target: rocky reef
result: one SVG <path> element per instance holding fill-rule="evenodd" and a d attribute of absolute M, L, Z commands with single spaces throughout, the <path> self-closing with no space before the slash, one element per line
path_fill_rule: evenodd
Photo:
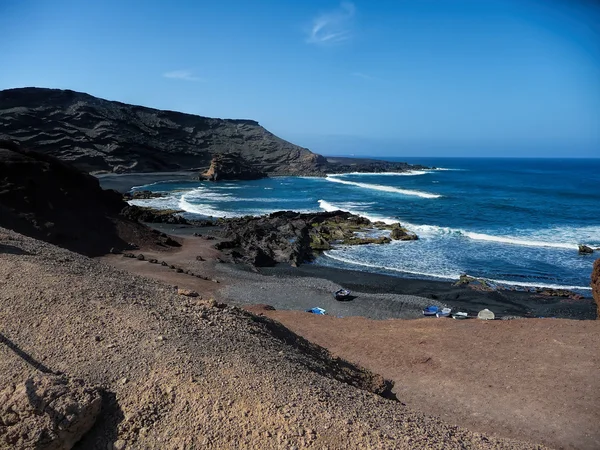
<path fill-rule="evenodd" d="M 597 317 L 600 321 L 600 259 L 597 259 L 594 264 L 592 273 L 591 278 L 591 285 L 593 293 L 593 297 L 596 303 L 597 307 Z"/>
<path fill-rule="evenodd" d="M 234 260 L 244 262 L 257 267 L 274 265 L 278 263 L 286 263 L 297 266 L 314 258 L 318 252 L 331 249 L 333 245 L 350 245 L 383 244 L 389 243 L 392 239 L 401 240 L 414 240 L 418 237 L 398 224 L 389 225 L 382 222 L 372 222 L 365 218 L 341 211 L 302 214 L 291 211 L 283 211 L 264 216 L 254 217 L 253 216 L 222 220 L 224 240 L 214 246 L 220 250 L 227 250 Z M 380 235 L 369 235 L 376 230 L 390 230 L 390 237 Z"/>
<path fill-rule="evenodd" d="M 415 170 L 420 170 L 429 169 L 429 167 L 421 165 L 412 165 L 405 162 L 395 162 L 375 159 L 342 157 L 327 157 L 327 171 L 330 173 L 350 173 L 354 172 L 369 173 L 398 172 L 405 172 Z"/>

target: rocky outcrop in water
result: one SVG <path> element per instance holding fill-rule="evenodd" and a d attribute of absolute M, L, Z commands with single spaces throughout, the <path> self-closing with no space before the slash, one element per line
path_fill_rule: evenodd
<path fill-rule="evenodd" d="M 122 250 L 137 245 L 162 245 L 167 238 L 137 222 L 124 217 L 119 213 L 128 205 L 117 191 L 101 189 L 96 178 L 49 155 L 23 149 L 17 144 L 7 141 L 0 141 L 0 226 L 91 256 L 108 253 L 111 249 Z"/>
<path fill-rule="evenodd" d="M 266 177 L 266 173 L 257 168 L 249 161 L 242 157 L 241 153 L 229 153 L 227 154 L 217 154 L 213 156 L 209 169 L 200 176 L 203 178 L 210 181 L 233 180 L 252 180 Z"/>
<path fill-rule="evenodd" d="M 591 285 L 593 293 L 593 296 L 597 306 L 597 317 L 600 321 L 600 259 L 597 259 L 594 264 L 591 279 Z"/>
<path fill-rule="evenodd" d="M 579 254 L 593 254 L 594 250 L 590 247 L 585 245 L 580 245 L 579 244 L 578 249 Z"/>
<path fill-rule="evenodd" d="M 411 165 L 405 162 L 395 162 L 380 160 L 364 158 L 334 157 L 327 157 L 327 171 L 330 173 L 350 173 L 354 172 L 367 173 L 402 172 L 429 169 L 428 167 L 420 165 Z"/>
<path fill-rule="evenodd" d="M 391 242 L 390 237 L 379 235 L 368 235 L 375 230 L 393 230 L 400 227 L 396 224 L 388 225 L 381 222 L 373 223 L 365 218 L 341 211 L 302 214 L 291 211 L 283 211 L 260 217 L 244 217 L 224 220 L 224 235 L 226 240 L 215 245 L 218 250 L 227 250 L 235 260 L 241 261 L 257 267 L 274 265 L 278 263 L 288 263 L 295 266 L 312 259 L 318 252 L 331 249 L 335 245 L 385 244 Z"/>
<path fill-rule="evenodd" d="M 192 169 L 207 170 L 214 155 L 225 153 L 238 153 L 245 160 L 250 162 L 262 172 L 269 174 L 320 174 L 327 161 L 323 157 L 277 137 L 252 120 L 235 120 L 211 118 L 126 104 L 97 98 L 87 94 L 66 90 L 38 88 L 21 88 L 0 91 L 0 139 L 9 137 L 29 147 L 71 163 L 80 169 L 90 172 L 147 172 Z"/>

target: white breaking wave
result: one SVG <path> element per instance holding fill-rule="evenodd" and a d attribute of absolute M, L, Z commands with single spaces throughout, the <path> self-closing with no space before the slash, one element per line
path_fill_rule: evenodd
<path fill-rule="evenodd" d="M 531 240 L 506 236 L 496 236 L 479 233 L 477 233 L 460 230 L 463 235 L 471 239 L 476 240 L 494 242 L 523 246 L 540 247 L 560 248 L 565 249 L 578 249 L 578 244 L 552 242 Z"/>
<path fill-rule="evenodd" d="M 400 172 L 353 172 L 333 174 L 327 174 L 328 177 L 343 176 L 347 175 L 362 176 L 414 176 L 423 175 L 431 173 L 431 170 L 412 170 L 414 171 Z"/>
<path fill-rule="evenodd" d="M 320 208 L 326 211 L 331 211 L 340 210 L 364 217 L 372 221 L 381 221 L 388 224 L 400 223 L 408 229 L 416 233 L 421 237 L 432 237 L 455 234 L 477 241 L 484 241 L 523 246 L 552 248 L 563 249 L 577 249 L 579 244 L 572 243 L 545 241 L 509 236 L 497 236 L 480 233 L 470 232 L 466 230 L 432 225 L 417 225 L 398 219 L 372 215 L 366 212 L 357 210 L 351 207 L 355 205 L 341 203 L 335 205 L 324 200 L 318 200 Z"/>
<path fill-rule="evenodd" d="M 366 213 L 352 209 L 352 206 L 359 206 L 359 204 L 344 204 L 334 205 L 322 199 L 318 200 L 319 206 L 322 209 L 329 212 L 341 210 L 356 215 L 363 217 L 373 222 L 380 221 L 389 224 L 397 223 L 399 221 L 392 219 L 388 218 L 379 216 L 370 215 Z"/>
<path fill-rule="evenodd" d="M 453 280 L 459 278 L 461 274 L 460 273 L 444 274 L 439 274 L 424 272 L 407 270 L 398 268 L 379 265 L 371 264 L 360 262 L 350 259 L 341 257 L 332 253 L 331 251 L 325 251 L 324 255 L 332 259 L 345 263 L 367 267 L 375 269 L 392 271 L 402 273 L 407 273 L 415 275 L 428 276 L 436 278 Z"/>
<path fill-rule="evenodd" d="M 578 290 L 592 290 L 592 287 L 561 285 L 540 283 L 513 281 L 503 280 L 485 279 L 502 285 L 507 285 L 514 286 L 546 288 L 555 289 Z"/>
<path fill-rule="evenodd" d="M 327 176 L 325 180 L 342 184 L 354 186 L 362 188 L 386 192 L 394 193 L 398 193 L 403 195 L 416 196 L 423 198 L 438 198 L 442 195 L 424 192 L 420 191 L 403 189 L 383 185 L 363 183 L 350 181 L 341 179 L 335 176 Z"/>
<path fill-rule="evenodd" d="M 417 271 L 367 263 L 354 260 L 342 257 L 327 250 L 324 255 L 339 262 L 371 268 L 371 269 L 384 270 L 415 275 L 419 275 L 442 279 L 458 280 L 462 273 L 449 273 L 443 274 Z M 482 277 L 476 277 L 488 281 L 490 281 L 502 285 L 520 287 L 547 288 L 554 289 L 579 290 L 591 290 L 591 287 L 586 286 L 563 285 L 540 283 L 490 279 Z"/>

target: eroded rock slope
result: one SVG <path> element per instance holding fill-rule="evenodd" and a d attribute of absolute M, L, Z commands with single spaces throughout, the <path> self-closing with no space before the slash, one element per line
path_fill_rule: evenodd
<path fill-rule="evenodd" d="M 260 171 L 269 174 L 313 174 L 320 171 L 326 160 L 321 156 L 277 137 L 253 120 L 236 120 L 211 118 L 171 111 L 160 110 L 101 99 L 87 94 L 66 90 L 39 88 L 21 88 L 0 91 L 0 139 L 5 135 L 17 140 L 23 144 L 72 163 L 77 167 L 88 172 L 146 172 L 198 168 L 207 170 L 214 154 L 234 153 L 249 161 Z"/>

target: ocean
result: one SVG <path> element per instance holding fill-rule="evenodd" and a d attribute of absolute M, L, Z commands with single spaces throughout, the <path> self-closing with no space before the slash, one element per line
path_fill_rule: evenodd
<path fill-rule="evenodd" d="M 324 253 L 313 264 L 381 273 L 402 277 L 443 280 L 455 280 L 463 273 L 511 286 L 564 288 L 590 295 L 590 275 L 594 259 L 600 256 L 600 251 L 593 255 L 578 255 L 578 243 L 600 249 L 600 159 L 426 158 L 396 158 L 398 160 L 437 168 L 401 174 L 356 174 L 331 175 L 326 178 L 284 177 L 221 183 L 181 181 L 155 183 L 134 188 L 168 193 L 166 197 L 132 202 L 141 206 L 182 209 L 189 218 L 202 216 L 225 217 L 263 214 L 281 210 L 306 212 L 344 210 L 375 220 L 400 223 L 418 234 L 420 240 L 379 245 L 340 247 Z"/>

